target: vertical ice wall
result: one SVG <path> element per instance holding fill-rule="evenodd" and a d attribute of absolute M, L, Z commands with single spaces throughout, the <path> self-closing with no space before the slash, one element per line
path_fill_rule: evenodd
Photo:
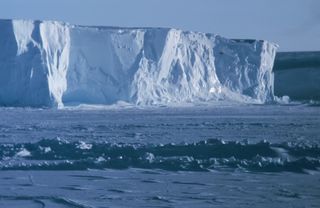
<path fill-rule="evenodd" d="M 211 92 L 212 89 L 218 89 L 220 86 L 216 74 L 213 52 L 214 48 L 214 38 L 208 38 L 205 34 L 199 33 L 184 32 L 179 30 L 171 29 L 161 37 L 164 41 L 162 41 L 161 49 L 156 54 L 150 50 L 145 50 L 138 69 L 134 76 L 133 87 L 131 92 L 132 100 L 138 103 L 148 104 L 167 103 L 175 103 L 201 101 L 206 101 L 215 98 L 217 94 Z M 156 39 L 144 45 L 147 48 L 153 48 L 157 43 Z"/>
<path fill-rule="evenodd" d="M 236 99 L 242 100 L 253 99 L 263 102 L 273 101 L 273 84 L 274 76 L 271 72 L 276 52 L 277 46 L 266 41 L 248 40 L 235 40 L 231 41 L 221 37 L 216 37 L 215 54 L 215 63 L 218 79 L 226 91 L 230 92 L 225 94 L 231 95 Z"/>
<path fill-rule="evenodd" d="M 313 52 L 282 52 L 277 54 L 275 61 L 274 71 L 275 75 L 275 80 L 274 84 L 275 88 L 275 94 L 278 96 L 288 96 L 294 100 L 320 100 L 320 52 L 315 51 Z"/>
<path fill-rule="evenodd" d="M 44 65 L 42 56 L 43 50 L 40 44 L 41 40 L 39 29 L 39 22 L 2 20 L 0 22 L 0 104 L 3 106 L 45 106 L 50 105 L 51 101 L 49 96 L 49 91 L 47 83 L 47 71 Z"/>
<path fill-rule="evenodd" d="M 91 27 L 75 26 L 57 22 L 46 21 L 0 20 L 0 104 L 11 106 L 59 106 L 84 103 L 93 104 L 111 104 L 121 100 L 131 103 L 140 105 L 214 101 L 221 100 L 229 100 L 243 102 L 256 102 L 263 103 L 273 99 L 273 78 L 272 67 L 277 45 L 265 41 L 231 40 L 214 35 L 195 32 L 187 32 L 175 29 Z"/>

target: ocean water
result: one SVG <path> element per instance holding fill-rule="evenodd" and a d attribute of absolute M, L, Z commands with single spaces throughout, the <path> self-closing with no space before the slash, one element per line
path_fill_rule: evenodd
<path fill-rule="evenodd" d="M 67 109 L 63 110 L 16 108 L 0 108 L 0 207 L 98 207 L 277 207 L 320 207 L 320 107 L 305 105 L 229 105 L 231 106 L 165 108 L 81 109 Z"/>

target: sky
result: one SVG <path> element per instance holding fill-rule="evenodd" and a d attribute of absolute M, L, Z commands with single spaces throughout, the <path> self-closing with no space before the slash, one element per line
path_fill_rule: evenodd
<path fill-rule="evenodd" d="M 320 51 L 320 0 L 0 0 L 0 19 L 22 19 L 55 20 L 64 21 L 75 24 L 88 25 L 120 26 L 129 27 L 167 27 L 218 34 L 228 38 L 237 38 L 260 39 L 268 40 L 276 43 L 280 45 L 279 51 Z"/>

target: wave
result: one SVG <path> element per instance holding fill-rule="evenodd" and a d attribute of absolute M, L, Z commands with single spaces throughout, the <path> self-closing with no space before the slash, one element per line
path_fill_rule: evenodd
<path fill-rule="evenodd" d="M 82 208 L 89 208 L 89 206 L 84 205 L 79 202 L 68 199 L 63 197 L 51 196 L 27 196 L 29 195 L 23 196 L 12 196 L 0 195 L 0 200 L 2 201 L 2 205 L 8 203 L 7 207 L 12 207 L 12 205 L 16 205 L 16 207 L 20 207 L 22 203 L 26 206 L 26 204 L 33 207 L 48 207 L 47 204 L 53 204 L 60 207 L 63 206 L 63 207 Z"/>
<path fill-rule="evenodd" d="M 231 141 L 227 142 L 215 139 L 206 140 L 194 143 L 178 144 L 150 144 L 146 145 L 138 144 L 114 143 L 97 143 L 71 142 L 59 140 L 47 140 L 45 139 L 35 143 L 3 144 L 0 145 L 0 170 L 76 170 L 99 169 L 125 169 L 130 168 L 159 169 L 171 171 L 191 171 L 234 170 L 239 169 L 244 171 L 261 172 L 280 172 L 285 171 L 301 173 L 305 173 L 309 170 L 317 170 L 320 166 L 320 149 L 319 144 L 290 142 L 276 144 L 272 144 L 266 141 L 252 144 L 246 141 L 240 142 Z"/>

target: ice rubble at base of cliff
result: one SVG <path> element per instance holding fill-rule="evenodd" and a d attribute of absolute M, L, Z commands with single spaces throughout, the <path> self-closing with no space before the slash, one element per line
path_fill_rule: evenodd
<path fill-rule="evenodd" d="M 266 41 L 252 40 L 235 40 L 227 39 L 217 35 L 163 28 L 129 28 L 77 26 L 59 22 L 51 21 L 0 20 L 0 105 L 5 106 L 56 106 L 60 107 L 81 104 L 112 104 L 122 101 L 136 105 L 164 105 L 200 102 L 230 101 L 244 103 L 261 103 L 272 102 L 274 98 L 273 90 L 274 76 L 272 70 L 277 45 Z"/>

